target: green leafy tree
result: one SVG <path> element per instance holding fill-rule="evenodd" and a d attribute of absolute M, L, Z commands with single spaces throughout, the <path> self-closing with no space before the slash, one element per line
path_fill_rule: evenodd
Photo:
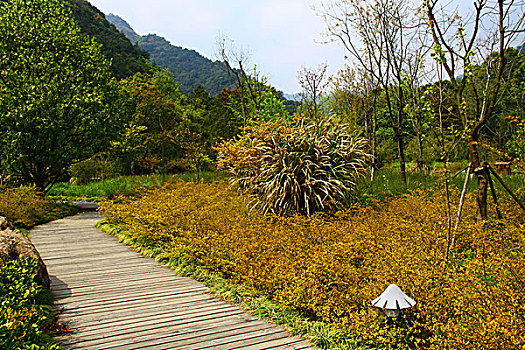
<path fill-rule="evenodd" d="M 115 91 L 108 62 L 100 52 L 100 45 L 84 36 L 69 14 L 58 0 L 11 0 L 0 4 L 0 155 L 3 160 L 2 165 L 13 175 L 20 176 L 25 182 L 34 184 L 41 190 L 47 190 L 60 178 L 71 164 L 88 158 L 106 147 L 118 123 L 112 110 Z"/>
<path fill-rule="evenodd" d="M 281 97 L 271 88 L 267 88 L 262 91 L 262 100 L 260 109 L 259 114 L 260 119 L 267 121 L 282 119 L 290 119 L 291 117 L 287 111 Z"/>
<path fill-rule="evenodd" d="M 121 112 L 125 117 L 126 125 L 120 135 L 119 139 L 112 143 L 112 152 L 124 173 L 136 174 L 134 173 L 168 172 L 194 169 L 193 162 L 196 154 L 201 153 L 206 156 L 211 148 L 210 142 L 216 138 L 211 123 L 213 99 L 203 88 L 189 95 L 180 92 L 178 85 L 169 71 L 157 69 L 153 74 L 138 74 L 119 82 L 120 90 L 119 100 Z"/>
<path fill-rule="evenodd" d="M 132 77 L 119 81 L 120 89 L 119 104 L 127 124 L 119 135 L 119 139 L 112 142 L 112 151 L 123 167 L 125 173 L 131 174 L 157 171 L 169 167 L 168 161 L 181 157 L 182 153 L 180 145 L 180 128 L 184 112 L 181 103 L 182 96 L 170 75 L 163 71 L 158 71 L 153 74 L 146 74 L 138 73 Z"/>
<path fill-rule="evenodd" d="M 65 7 L 71 11 L 71 15 L 81 29 L 81 32 L 95 38 L 97 42 L 102 45 L 101 50 L 105 57 L 111 60 L 111 71 L 114 77 L 119 80 L 133 75 L 138 72 L 151 72 L 151 67 L 148 60 L 149 54 L 127 39 L 125 35 L 120 32 L 106 20 L 105 15 L 89 2 L 85 0 L 63 0 Z"/>
<path fill-rule="evenodd" d="M 235 112 L 231 107 L 231 101 L 237 97 L 236 91 L 232 90 L 223 89 L 215 98 L 213 103 L 210 108 L 209 119 L 206 124 L 210 130 L 210 134 L 214 140 L 223 139 L 231 139 L 239 133 L 243 125 L 242 119 L 237 118 Z"/>

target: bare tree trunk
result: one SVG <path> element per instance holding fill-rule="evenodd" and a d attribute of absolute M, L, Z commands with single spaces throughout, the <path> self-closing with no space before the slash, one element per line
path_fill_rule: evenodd
<path fill-rule="evenodd" d="M 374 94 L 371 117 L 372 116 L 372 132 L 371 136 L 372 144 L 372 161 L 370 173 L 371 173 L 371 181 L 375 180 L 374 179 L 375 171 L 377 164 L 376 165 L 377 154 L 376 150 L 377 146 L 377 140 L 376 136 L 377 130 L 377 121 L 376 108 L 377 98 L 376 100 L 377 95 Z"/>
<path fill-rule="evenodd" d="M 418 167 L 421 171 L 425 169 L 425 163 L 423 153 L 423 143 L 422 136 L 420 132 L 417 133 L 418 149 Z"/>
<path fill-rule="evenodd" d="M 478 179 L 477 210 L 477 222 L 488 219 L 487 206 L 489 175 L 489 170 L 487 166 L 481 166 L 479 150 L 479 135 L 481 131 L 492 117 L 496 105 L 500 96 L 500 90 L 504 84 L 503 74 L 506 63 L 505 51 L 520 32 L 524 32 L 525 14 L 520 9 L 520 2 L 498 0 L 494 3 L 483 1 L 474 2 L 475 11 L 472 20 L 472 29 L 470 35 L 460 35 L 452 36 L 446 31 L 455 26 L 445 13 L 441 12 L 442 21 L 436 19 L 436 6 L 439 0 L 425 0 L 429 28 L 433 38 L 437 53 L 436 57 L 440 65 L 447 73 L 456 96 L 456 104 L 453 114 L 462 119 L 465 134 L 468 134 L 469 147 L 471 162 Z M 477 86 L 475 80 L 464 78 L 460 80 L 456 79 L 459 70 L 467 71 L 475 65 L 486 67 L 485 86 Z M 467 89 L 472 90 L 475 113 L 467 110 Z M 481 60 L 475 61 L 472 52 L 485 44 L 485 52 Z M 484 41 L 479 37 L 481 29 L 490 34 L 486 37 L 491 41 Z M 492 28 L 482 25 L 491 21 L 483 18 L 493 17 Z M 463 27 L 455 27 L 458 33 L 464 33 Z M 514 15 L 520 10 L 520 15 Z"/>
<path fill-rule="evenodd" d="M 399 130 L 396 132 L 396 136 L 398 145 L 398 150 L 400 165 L 400 175 L 403 183 L 406 185 L 407 181 L 406 176 L 406 164 L 404 146 L 404 140 Z"/>
<path fill-rule="evenodd" d="M 477 176 L 478 185 L 477 204 L 477 210 L 476 219 L 478 222 L 485 221 L 488 217 L 487 204 L 488 192 L 489 176 L 489 171 L 486 167 L 480 166 L 474 169 L 474 171 Z"/>

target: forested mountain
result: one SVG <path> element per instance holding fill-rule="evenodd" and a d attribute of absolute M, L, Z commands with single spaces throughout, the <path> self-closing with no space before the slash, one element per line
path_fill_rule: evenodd
<path fill-rule="evenodd" d="M 96 41 L 102 45 L 102 53 L 108 58 L 112 60 L 111 70 L 113 74 L 118 80 L 132 75 L 138 72 L 145 72 L 149 70 L 147 61 L 149 54 L 130 42 L 125 36 L 105 19 L 105 15 L 85 0 L 63 0 L 65 4 L 71 11 L 73 17 L 81 29 L 83 33 L 95 37 Z"/>
<path fill-rule="evenodd" d="M 118 16 L 111 13 L 105 16 L 108 22 L 115 26 L 118 30 L 128 38 L 133 44 L 137 44 L 137 43 L 140 38 L 140 37 L 125 20 Z"/>
<path fill-rule="evenodd" d="M 232 86 L 232 83 L 223 64 L 217 61 L 213 61 L 192 50 L 173 45 L 164 38 L 154 34 L 139 36 L 131 27 L 128 23 L 118 16 L 113 14 L 106 15 L 107 20 L 121 31 L 131 41 L 138 44 L 139 47 L 149 53 L 151 61 L 163 68 L 167 68 L 174 76 L 182 92 L 189 92 L 194 90 L 197 86 L 202 85 L 211 95 L 217 95 L 223 88 Z"/>

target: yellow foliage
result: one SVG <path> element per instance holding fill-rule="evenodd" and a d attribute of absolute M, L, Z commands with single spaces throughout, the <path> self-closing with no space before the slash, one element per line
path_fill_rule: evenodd
<path fill-rule="evenodd" d="M 0 216 L 6 217 L 8 221 L 17 226 L 21 226 L 29 228 L 37 224 L 78 212 L 74 207 L 53 202 L 45 198 L 42 194 L 38 193 L 34 187 L 8 188 L 4 188 L 0 187 Z"/>
<path fill-rule="evenodd" d="M 119 204 L 104 203 L 101 208 L 108 220 L 126 230 L 144 245 L 162 247 L 164 257 L 173 257 L 198 264 L 236 283 L 248 285 L 288 307 L 342 328 L 364 345 L 387 348 L 394 345 L 398 348 L 451 349 L 516 349 L 525 347 L 525 216 L 508 205 L 502 207 L 506 221 L 486 223 L 485 227 L 473 224 L 474 212 L 467 212 L 447 258 L 447 251 L 452 237 L 448 230 L 444 194 L 439 191 L 419 191 L 368 207 L 355 207 L 330 217 L 318 216 L 270 217 L 248 211 L 243 198 L 222 183 L 202 184 L 177 182 L 155 189 L 146 190 L 141 198 Z M 387 320 L 370 304 L 390 283 L 397 284 L 417 302 L 416 306 L 404 312 L 398 320 Z M 467 207 L 473 208 L 474 197 L 469 197 Z"/>

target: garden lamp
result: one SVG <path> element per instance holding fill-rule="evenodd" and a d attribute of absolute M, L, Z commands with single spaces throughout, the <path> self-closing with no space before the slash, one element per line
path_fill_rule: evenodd
<path fill-rule="evenodd" d="M 406 309 L 411 307 L 415 305 L 416 301 L 406 295 L 397 285 L 391 284 L 386 289 L 381 295 L 372 301 L 372 305 L 382 309 L 385 316 L 390 317 L 398 317 L 402 309 Z"/>

